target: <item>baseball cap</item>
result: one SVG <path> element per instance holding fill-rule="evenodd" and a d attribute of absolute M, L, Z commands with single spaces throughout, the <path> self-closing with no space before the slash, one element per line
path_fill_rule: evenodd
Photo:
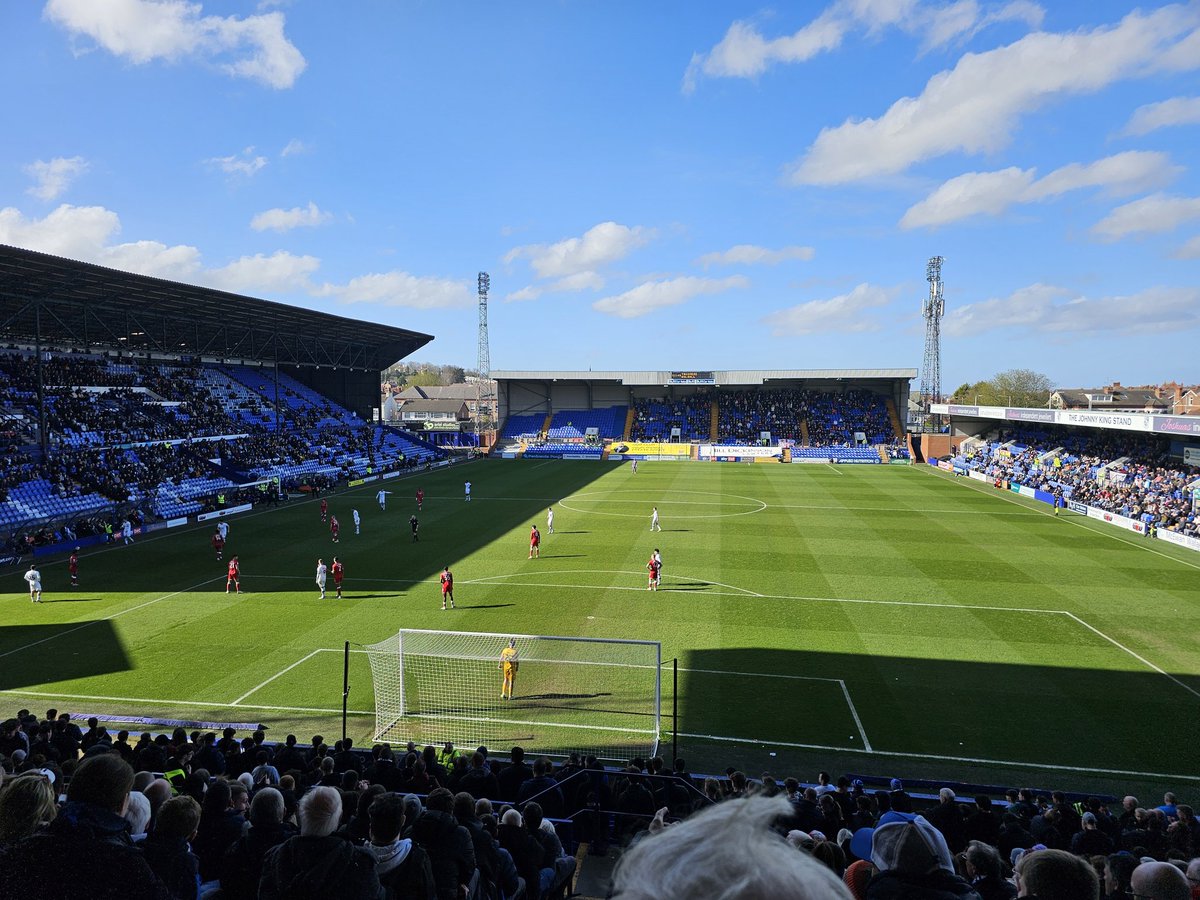
<path fill-rule="evenodd" d="M 930 874 L 941 868 L 949 872 L 954 872 L 950 851 L 942 834 L 921 815 L 895 814 L 899 818 L 878 826 L 873 834 L 870 859 L 880 871 L 892 870 L 910 874 Z"/>
<path fill-rule="evenodd" d="M 893 791 L 899 791 L 903 790 L 903 785 L 901 780 L 897 778 L 892 778 L 890 782 L 890 789 Z"/>

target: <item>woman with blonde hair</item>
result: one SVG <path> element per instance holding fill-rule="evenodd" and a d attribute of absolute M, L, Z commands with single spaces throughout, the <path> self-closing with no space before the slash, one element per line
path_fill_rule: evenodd
<path fill-rule="evenodd" d="M 41 774 L 23 774 L 10 781 L 0 794 L 0 848 L 5 848 L 35 833 L 55 818 L 57 810 L 53 788 L 48 778 Z"/>

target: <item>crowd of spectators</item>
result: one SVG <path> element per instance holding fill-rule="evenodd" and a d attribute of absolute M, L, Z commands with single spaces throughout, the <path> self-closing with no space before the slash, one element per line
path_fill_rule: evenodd
<path fill-rule="evenodd" d="M 966 466 L 987 475 L 994 483 L 1013 483 L 1056 494 L 1066 499 L 1145 522 L 1148 526 L 1200 537 L 1189 486 L 1200 477 L 1200 468 L 1170 460 L 1170 440 L 1161 436 L 1116 432 L 1087 435 L 1065 429 L 1049 428 L 1007 430 L 998 439 L 973 449 L 965 458 Z"/>
<path fill-rule="evenodd" d="M 93 718 L 85 728 L 53 709 L 42 720 L 23 710 L 0 726 L 0 897 L 55 898 L 84 883 L 93 897 L 218 897 L 475 898 L 558 898 L 571 888 L 578 841 L 601 853 L 614 841 L 626 848 L 614 879 L 617 896 L 643 898 L 716 896 L 966 900 L 1005 900 L 1017 896 L 1079 900 L 1188 900 L 1200 876 L 1200 824 L 1192 808 L 1168 792 L 1157 807 L 1126 795 L 1119 803 L 1023 789 L 964 802 L 946 787 L 933 799 L 912 796 L 896 778 L 886 790 L 867 790 L 862 781 L 820 773 L 814 784 L 728 770 L 724 778 L 695 778 L 682 760 L 636 759 L 618 771 L 574 754 L 557 767 L 546 757 L 529 762 L 518 746 L 500 761 L 482 748 L 464 755 L 453 748 L 377 745 L 364 753 L 350 741 L 270 744 L 261 730 L 239 739 L 236 731 L 113 734 Z"/>
<path fill-rule="evenodd" d="M 805 424 L 809 443 L 812 447 L 853 444 L 857 432 L 863 433 L 868 443 L 888 443 L 897 440 L 884 397 L 873 392 L 858 389 L 837 393 L 797 388 L 761 388 L 763 389 L 713 392 L 707 391 L 673 399 L 638 399 L 633 402 L 634 416 L 630 439 L 636 441 L 669 439 L 672 428 L 680 427 L 683 440 L 709 440 L 711 433 L 711 408 L 714 401 L 717 405 L 717 442 L 724 444 L 753 445 L 760 443 L 762 432 L 769 432 L 773 443 L 782 440 L 803 443 Z"/>

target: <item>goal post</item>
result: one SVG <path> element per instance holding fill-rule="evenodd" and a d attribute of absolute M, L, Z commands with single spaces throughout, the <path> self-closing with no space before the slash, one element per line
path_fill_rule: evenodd
<path fill-rule="evenodd" d="M 611 761 L 656 755 L 661 724 L 661 644 L 655 641 L 404 629 L 392 637 L 366 648 L 374 686 L 376 719 L 375 742 L 441 744 L 449 740 L 462 749 L 483 745 L 504 750 L 518 745 L 533 753 L 556 755 L 578 752 Z M 511 700 L 501 697 L 503 675 L 501 654 L 513 640 L 517 662 Z"/>

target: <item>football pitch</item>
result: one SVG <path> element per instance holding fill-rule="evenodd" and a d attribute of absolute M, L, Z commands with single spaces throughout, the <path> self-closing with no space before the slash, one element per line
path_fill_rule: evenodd
<path fill-rule="evenodd" d="M 667 756 L 674 740 L 693 771 L 742 770 L 813 778 L 817 769 L 1110 790 L 1180 788 L 1200 780 L 1193 767 L 1200 675 L 1200 557 L 1066 513 L 1056 519 L 1045 505 L 921 467 L 643 462 L 635 475 L 628 463 L 491 460 L 390 481 L 387 511 L 380 511 L 372 484 L 326 496 L 343 529 L 336 546 L 311 499 L 231 517 L 226 557 L 240 555 L 244 595 L 225 594 L 225 569 L 209 548 L 210 524 L 156 532 L 128 547 L 88 548 L 81 554 L 80 588 L 70 589 L 64 559 L 39 560 L 47 603 L 31 605 L 18 569 L 0 579 L 0 692 L 8 716 L 20 707 L 212 722 L 265 723 L 272 738 L 340 735 L 344 643 L 350 641 L 349 733 L 360 746 L 371 741 L 375 705 L 365 648 L 405 628 L 648 640 L 662 644 L 662 748 Z M 312 580 L 317 558 L 346 563 L 346 597 L 321 601 Z M 645 676 L 597 675 L 595 691 L 619 707 L 622 690 L 645 702 Z M 445 564 L 455 572 L 457 609 L 441 612 L 438 575 Z M 646 559 L 656 546 L 664 558 L 662 590 L 646 591 Z M 411 542 L 408 523 L 418 485 L 426 492 L 418 543 Z M 541 559 L 527 559 L 530 524 L 543 530 Z M 531 691 L 537 667 L 526 665 L 516 687 Z M 499 673 L 489 664 L 480 675 L 498 693 Z M 547 714 L 525 702 L 514 721 Z M 603 724 L 604 713 L 559 713 Z M 660 512 L 662 533 L 648 530 L 654 505 Z M 351 508 L 362 513 L 362 534 L 354 535 Z M 546 508 L 555 508 L 555 535 L 546 530 Z M 473 501 L 463 501 L 465 479 L 473 482 Z M 671 660 L 678 664 L 678 692 L 673 692 Z M 445 685 L 447 709 L 454 709 L 453 687 Z"/>

